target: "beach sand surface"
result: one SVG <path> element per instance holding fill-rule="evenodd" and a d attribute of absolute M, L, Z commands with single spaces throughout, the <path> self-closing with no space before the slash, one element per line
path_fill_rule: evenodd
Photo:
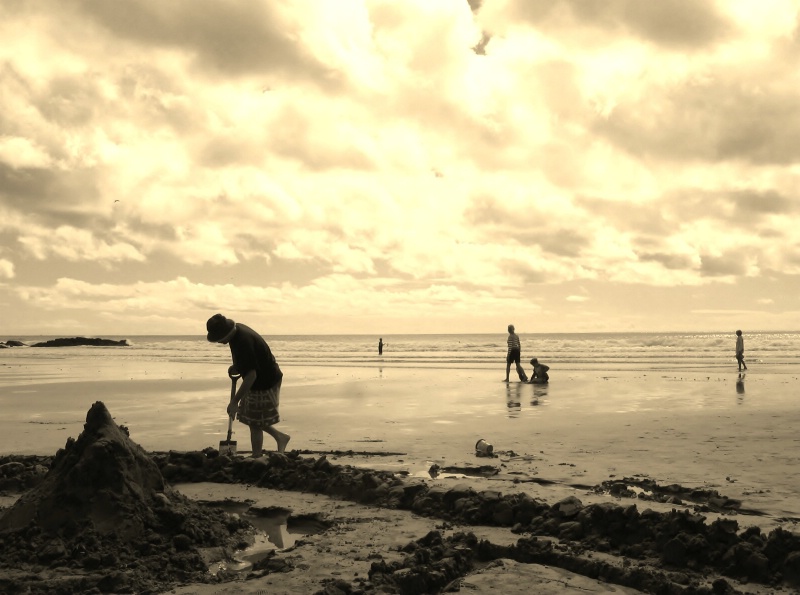
<path fill-rule="evenodd" d="M 649 479 L 663 486 L 677 484 L 687 489 L 708 489 L 742 503 L 735 515 L 740 527 L 759 526 L 766 532 L 779 526 L 793 532 L 800 517 L 800 481 L 797 476 L 800 411 L 795 397 L 796 373 L 784 368 L 751 370 L 743 377 L 734 370 L 567 370 L 554 372 L 547 387 L 502 381 L 504 370 L 460 370 L 388 367 L 322 367 L 311 369 L 287 366 L 281 397 L 281 430 L 293 436 L 288 448 L 312 456 L 326 454 L 336 464 L 384 470 L 443 486 L 470 480 L 479 489 L 526 493 L 552 503 L 572 494 L 585 503 L 620 500 L 596 488 L 605 482 L 626 478 Z M 128 427 L 132 439 L 149 451 L 193 451 L 218 446 L 227 428 L 225 409 L 231 389 L 225 371 L 195 363 L 157 363 L 126 367 L 113 362 L 84 362 L 85 369 L 53 371 L 29 362 L 21 370 L 8 365 L 1 376 L 0 454 L 51 454 L 81 432 L 87 408 L 95 401 L 103 401 L 118 424 Z M 399 526 L 386 539 L 407 540 L 423 536 L 435 521 L 401 511 L 376 511 L 342 502 L 324 505 L 348 508 L 347 516 L 381 517 L 381 522 Z M 322 499 L 309 504 L 304 496 L 251 491 L 246 496 L 292 502 L 298 509 L 320 507 Z M 495 457 L 476 457 L 475 445 L 479 438 L 492 443 Z M 239 451 L 249 450 L 247 428 L 235 423 Z M 491 580 L 476 573 L 472 592 L 488 592 Z M 540 568 L 540 580 L 564 587 L 565 579 Z M 361 552 L 391 545 L 368 540 L 353 548 Z M 212 593 L 211 586 L 187 586 L 176 593 Z M 236 486 L 205 487 L 236 498 Z M 234 592 L 251 593 L 267 587 L 236 584 Z M 639 506 L 669 511 L 670 505 L 646 501 Z M 497 470 L 490 477 L 473 471 L 488 464 Z M 579 590 L 602 592 L 605 587 L 580 584 Z"/>
<path fill-rule="evenodd" d="M 564 371 L 545 386 L 502 382 L 502 371 L 348 367 L 304 369 L 285 367 L 279 429 L 293 436 L 288 448 L 316 452 L 350 451 L 390 455 L 354 462 L 426 477 L 431 465 L 454 466 L 487 462 L 474 456 L 476 440 L 485 439 L 505 461 L 506 470 L 561 486 L 593 486 L 611 478 L 646 476 L 661 483 L 718 489 L 762 514 L 760 521 L 792 526 L 800 519 L 800 481 L 794 471 L 800 459 L 800 406 L 795 395 L 796 375 L 779 369 L 751 371 L 741 380 L 736 371 Z M 123 369 L 100 362 L 86 362 L 86 369 L 50 377 L 34 374 L 0 375 L 2 418 L 0 422 L 0 454 L 51 454 L 81 432 L 86 410 L 94 401 L 103 400 L 117 423 L 128 427 L 134 440 L 150 451 L 195 450 L 218 446 L 227 429 L 226 407 L 231 386 L 223 371 L 199 364 L 150 364 L 144 369 Z M 233 438 L 241 451 L 249 450 L 249 431 L 236 421 Z M 264 448 L 275 449 L 268 436 Z"/>
<path fill-rule="evenodd" d="M 257 595 L 265 592 L 298 595 L 314 593 L 324 581 L 334 577 L 347 581 L 356 581 L 360 577 L 366 577 L 374 560 L 380 558 L 389 563 L 401 560 L 405 555 L 400 548 L 432 531 L 440 531 L 444 537 L 463 527 L 444 529 L 440 520 L 422 517 L 403 510 L 381 510 L 311 494 L 289 493 L 260 488 L 202 483 L 179 485 L 179 491 L 198 501 L 217 502 L 227 498 L 257 507 L 273 505 L 276 501 L 289 510 L 336 520 L 336 528 L 318 535 L 288 534 L 285 526 L 280 529 L 283 533 L 282 547 L 276 549 L 300 571 L 269 575 L 259 580 L 226 583 L 224 589 L 225 594 L 244 595 Z M 609 584 L 558 568 L 537 564 L 519 564 L 509 559 L 487 565 L 461 581 L 461 593 L 502 593 L 510 595 L 534 593 L 544 595 L 601 593 L 638 594 L 638 590 Z M 505 529 L 486 527 L 469 527 L 477 536 L 496 544 L 511 545 L 519 538 Z M 178 587 L 168 592 L 177 595 L 216 595 L 222 592 L 220 585 L 191 584 Z"/>

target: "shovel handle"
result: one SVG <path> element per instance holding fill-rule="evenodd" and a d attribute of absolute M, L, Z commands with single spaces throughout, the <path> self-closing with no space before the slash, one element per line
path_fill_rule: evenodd
<path fill-rule="evenodd" d="M 231 401 L 233 401 L 235 397 L 236 391 L 236 385 L 240 375 L 236 374 L 234 375 L 229 373 L 229 377 L 231 378 Z M 233 415 L 229 415 L 229 421 L 227 435 L 227 441 L 230 441 L 232 436 L 232 424 L 234 417 Z"/>
<path fill-rule="evenodd" d="M 235 397 L 236 389 L 237 382 L 239 378 L 239 376 L 231 376 L 231 399 L 232 401 Z"/>
<path fill-rule="evenodd" d="M 229 421 L 227 434 L 227 438 L 226 442 L 230 443 L 232 435 L 232 427 L 233 417 L 229 415 Z"/>

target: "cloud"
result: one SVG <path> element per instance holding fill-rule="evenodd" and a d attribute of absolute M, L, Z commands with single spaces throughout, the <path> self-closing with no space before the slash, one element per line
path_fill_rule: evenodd
<path fill-rule="evenodd" d="M 78 279 L 60 278 L 49 287 L 23 285 L 13 289 L 20 299 L 44 312 L 73 312 L 76 318 L 85 313 L 107 320 L 117 319 L 116 327 L 137 329 L 135 322 L 155 315 L 170 320 L 180 329 L 189 330 L 195 325 L 199 330 L 206 318 L 215 312 L 222 311 L 236 319 L 246 319 L 256 326 L 275 328 L 285 324 L 280 320 L 297 321 L 312 315 L 322 319 L 311 325 L 311 329 L 330 323 L 329 316 L 320 316 L 322 312 L 333 313 L 338 320 L 362 317 L 390 320 L 403 320 L 410 307 L 415 311 L 417 319 L 414 327 L 421 331 L 426 328 L 425 320 L 429 320 L 428 329 L 441 327 L 437 319 L 448 320 L 453 316 L 481 315 L 500 309 L 507 311 L 514 300 L 501 292 L 466 290 L 447 283 L 408 285 L 389 279 L 361 279 L 349 275 L 334 274 L 318 278 L 306 285 L 282 284 L 271 286 L 196 283 L 183 276 L 168 281 L 137 282 L 129 284 L 89 283 Z M 539 307 L 535 304 L 527 304 L 515 309 L 520 317 L 535 313 Z"/>
<path fill-rule="evenodd" d="M 0 160 L 16 170 L 26 168 L 43 168 L 50 165 L 50 157 L 42 148 L 37 146 L 34 142 L 26 138 L 4 136 L 0 138 Z"/>
<path fill-rule="evenodd" d="M 42 228 L 30 228 L 20 233 L 19 242 L 31 255 L 40 260 L 55 256 L 71 261 L 90 260 L 97 262 L 104 263 L 127 261 L 144 261 L 145 257 L 138 249 L 129 243 L 116 241 L 111 237 L 104 239 L 95 237 L 90 231 L 69 226 L 61 226 L 52 231 Z"/>
<path fill-rule="evenodd" d="M 94 210 L 94 205 L 100 196 L 96 183 L 95 172 L 84 169 L 78 169 L 67 171 L 57 168 L 24 167 L 18 169 L 4 163 L 0 163 L 0 197 L 2 205 L 25 211 L 36 220 L 40 219 L 52 224 L 69 220 L 79 223 L 85 221 L 84 214 Z"/>
<path fill-rule="evenodd" d="M 123 6 L 85 0 L 71 4 L 53 2 L 0 4 L 0 248 L 17 283 L 40 309 L 58 317 L 59 291 L 71 298 L 60 308 L 144 320 L 150 315 L 185 329 L 191 324 L 170 302 L 180 299 L 199 317 L 235 298 L 246 314 L 266 304 L 295 321 L 341 311 L 343 316 L 419 320 L 421 312 L 438 317 L 481 309 L 481 317 L 519 307 L 531 312 L 573 304 L 576 283 L 592 282 L 592 310 L 603 312 L 602 288 L 626 287 L 704 290 L 800 272 L 800 231 L 797 227 L 798 143 L 797 6 L 784 0 L 699 3 L 679 0 L 650 3 L 633 0 L 494 0 L 290 2 L 132 0 Z M 12 302 L 18 295 L 4 285 L 0 298 Z"/>
<path fill-rule="evenodd" d="M 658 253 L 640 252 L 638 255 L 639 259 L 645 262 L 651 261 L 663 265 L 665 268 L 678 271 L 695 268 L 696 264 L 691 255 L 668 253 Z"/>
<path fill-rule="evenodd" d="M 50 287 L 23 286 L 16 290 L 23 299 L 33 301 L 44 309 L 53 310 L 64 308 L 72 310 L 84 309 L 118 315 L 156 311 L 173 316 L 183 312 L 198 312 L 208 310 L 218 310 L 227 304 L 235 302 L 241 310 L 256 309 L 259 302 L 264 308 L 281 294 L 278 289 L 249 286 L 235 287 L 227 284 L 211 285 L 190 282 L 186 277 L 179 277 L 169 281 L 147 282 L 137 282 L 129 284 L 91 283 L 76 279 L 60 278 Z"/>
<path fill-rule="evenodd" d="M 289 159 L 296 160 L 313 170 L 324 170 L 334 168 L 363 169 L 367 170 L 374 169 L 377 164 L 371 154 L 371 137 L 347 120 L 320 120 L 293 106 L 286 106 L 271 128 L 269 142 L 271 147 L 277 154 Z"/>
<path fill-rule="evenodd" d="M 276 4 L 228 0 L 221 2 L 210 0 L 180 0 L 164 4 L 141 0 L 127 1 L 124 8 L 96 0 L 83 0 L 79 5 L 79 10 L 92 19 L 111 36 L 153 49 L 160 48 L 186 53 L 194 69 L 216 77 L 226 77 L 276 73 L 288 78 L 301 77 L 310 82 L 328 79 L 333 73 L 299 45 L 290 33 L 299 23 L 290 21 L 293 16 Z"/>
<path fill-rule="evenodd" d="M 748 271 L 747 259 L 742 257 L 740 253 L 737 252 L 720 255 L 705 255 L 701 256 L 701 271 L 703 275 L 714 277 L 737 276 L 745 275 Z"/>
<path fill-rule="evenodd" d="M 616 37 L 631 35 L 658 46 L 674 49 L 700 47 L 720 41 L 732 32 L 732 23 L 710 3 L 697 2 L 690 0 L 665 0 L 661 2 L 639 2 L 635 0 L 610 0 L 603 2 L 588 0 L 497 0 L 486 2 L 482 8 L 481 15 L 495 27 L 510 27 L 512 23 L 523 22 L 536 29 L 554 31 L 561 37 L 575 36 L 575 29 L 589 29 L 595 38 L 608 39 L 612 36 Z M 583 39 L 589 34 L 584 32 Z"/>
<path fill-rule="evenodd" d="M 775 215 L 784 216 L 796 214 L 800 208 L 797 202 L 774 190 L 761 191 L 753 190 L 743 190 L 730 193 L 730 199 L 733 203 L 738 215 L 752 224 L 754 217 L 759 218 L 765 215 Z"/>
<path fill-rule="evenodd" d="M 800 110 L 797 106 L 797 87 L 787 86 L 785 80 L 775 81 L 759 76 L 729 76 L 727 81 L 724 74 L 700 81 L 686 80 L 653 88 L 646 103 L 637 97 L 619 97 L 609 117 L 596 120 L 594 129 L 619 148 L 631 153 L 678 161 L 694 161 L 739 160 L 755 164 L 787 164 L 798 160 L 798 149 L 794 139 L 800 129 Z"/>
<path fill-rule="evenodd" d="M 13 262 L 7 259 L 2 258 L 0 261 L 0 277 L 8 279 L 13 279 L 15 276 L 15 268 Z"/>

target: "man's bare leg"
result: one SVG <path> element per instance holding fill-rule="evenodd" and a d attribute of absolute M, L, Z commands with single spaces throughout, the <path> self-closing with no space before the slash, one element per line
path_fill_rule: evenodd
<path fill-rule="evenodd" d="M 251 437 L 252 455 L 254 458 L 258 458 L 262 456 L 263 452 L 263 432 L 260 427 L 253 426 L 249 426 L 250 430 Z"/>
<path fill-rule="evenodd" d="M 524 368 L 520 365 L 522 364 L 517 363 L 516 366 L 516 370 L 519 377 L 520 375 L 520 379 L 523 377 L 527 377 L 527 375 L 524 370 Z"/>
<path fill-rule="evenodd" d="M 290 435 L 284 433 L 279 431 L 273 426 L 268 426 L 264 431 L 271 435 L 276 441 L 277 445 L 277 451 L 280 453 L 284 453 L 287 445 L 290 440 Z"/>

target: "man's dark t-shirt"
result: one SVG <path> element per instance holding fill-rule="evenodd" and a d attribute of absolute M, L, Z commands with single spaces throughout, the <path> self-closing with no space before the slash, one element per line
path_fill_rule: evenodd
<path fill-rule="evenodd" d="M 283 375 L 268 345 L 262 336 L 246 325 L 237 322 L 237 331 L 231 339 L 229 343 L 232 355 L 233 363 L 243 378 L 250 370 L 256 370 L 257 377 L 250 390 L 264 390 L 272 388 L 281 381 Z"/>

